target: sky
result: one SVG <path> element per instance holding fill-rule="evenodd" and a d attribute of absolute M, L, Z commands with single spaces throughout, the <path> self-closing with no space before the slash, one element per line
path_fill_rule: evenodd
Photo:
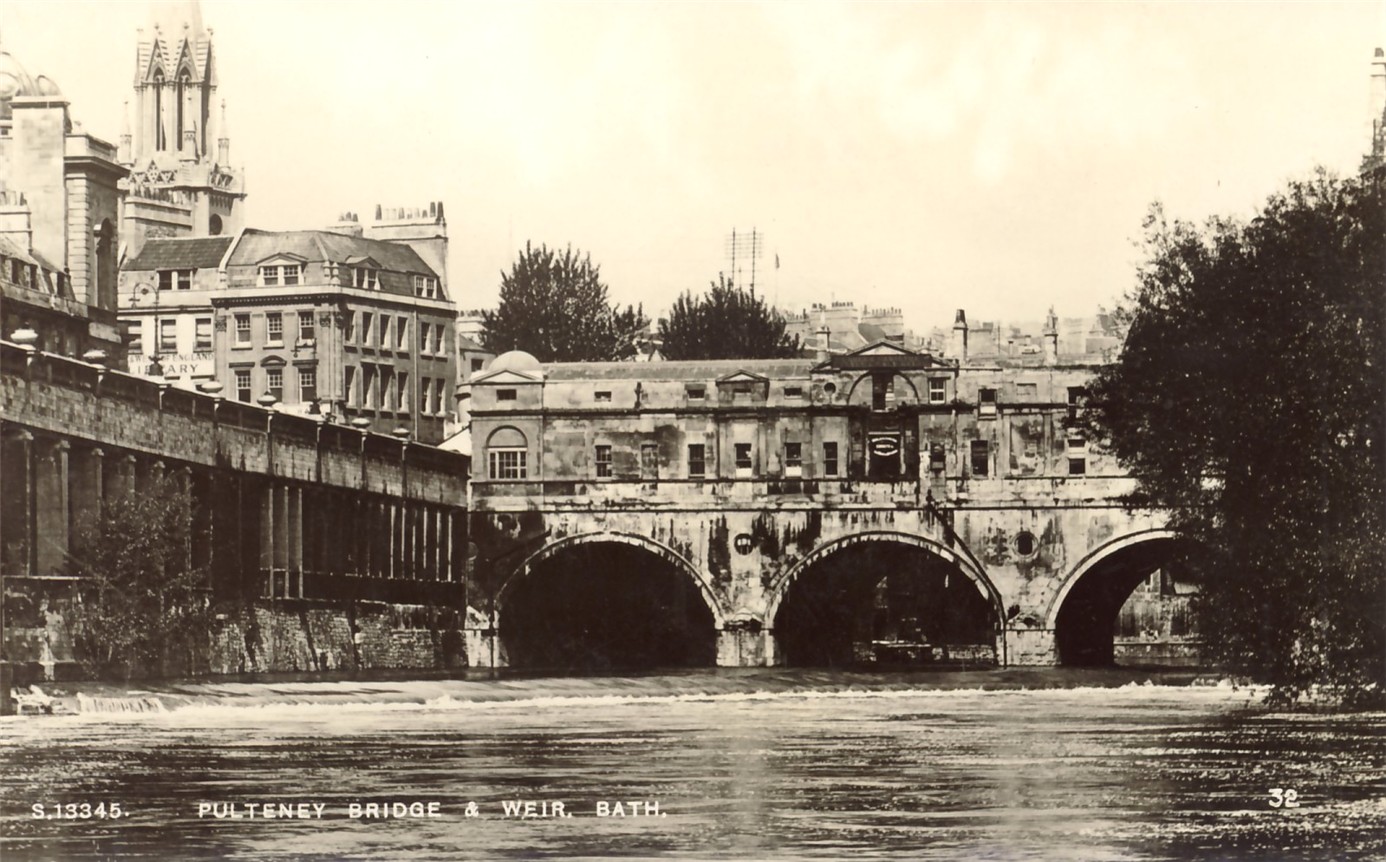
<path fill-rule="evenodd" d="M 1321 165 L 1342 175 L 1354 172 L 1368 143 L 1370 59 L 1386 40 L 1386 3 L 878 3 L 356 2 L 204 0 L 200 11 L 213 36 L 234 164 L 247 172 L 247 225 L 271 230 L 327 226 L 342 212 L 445 202 L 450 240 L 449 283 L 460 308 L 494 305 L 501 278 L 527 241 L 587 251 L 615 299 L 660 314 L 682 290 L 700 291 L 732 265 L 725 251 L 731 232 L 763 234 L 764 254 L 756 263 L 756 290 L 789 310 L 835 301 L 903 309 L 909 329 L 949 325 L 958 307 L 972 320 L 1038 321 L 1052 305 L 1061 316 L 1082 316 L 1117 302 L 1133 285 L 1143 215 L 1157 199 L 1171 216 L 1199 221 L 1213 215 L 1251 216 L 1269 193 Z M 149 3 L 6 0 L 0 7 L 0 44 L 32 73 L 55 79 L 88 133 L 116 142 L 134 74 L 136 29 L 153 19 Z M 737 262 L 737 282 L 752 281 L 745 254 Z"/>

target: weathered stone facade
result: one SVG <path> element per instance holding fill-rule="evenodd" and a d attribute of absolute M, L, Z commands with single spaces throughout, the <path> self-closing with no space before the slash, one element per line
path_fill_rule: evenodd
<path fill-rule="evenodd" d="M 452 666 L 463 662 L 466 458 L 422 444 L 179 389 L 83 362 L 3 342 L 0 346 L 0 420 L 3 424 L 3 505 L 0 509 L 0 565 L 5 601 L 4 650 L 9 661 L 59 666 L 73 659 L 59 613 L 74 584 L 70 553 L 81 530 L 127 488 L 141 488 L 149 476 L 177 477 L 192 499 L 192 562 L 210 570 L 212 598 L 245 608 L 249 615 L 228 622 L 209 655 L 201 658 L 203 669 L 214 672 Z"/>
<path fill-rule="evenodd" d="M 476 460 L 471 533 L 479 553 L 468 602 L 485 627 L 479 659 L 505 662 L 507 599 L 531 572 L 583 544 L 619 543 L 642 548 L 695 583 L 718 632 L 717 662 L 722 665 L 778 664 L 785 659 L 778 634 L 794 584 L 831 558 L 864 544 L 914 548 L 935 566 L 972 584 L 986 607 L 987 647 L 999 665 L 1110 660 L 1112 627 L 1126 594 L 1165 560 L 1173 539 L 1156 513 L 1126 510 L 1119 499 L 1133 487 L 1113 459 L 1083 436 L 1080 420 L 1093 363 L 1058 361 L 1056 349 L 1008 362 L 943 359 L 882 342 L 850 354 L 805 360 L 540 365 L 525 354 L 504 354 L 473 382 L 473 442 Z M 952 651 L 974 654 L 979 643 L 959 643 Z"/>

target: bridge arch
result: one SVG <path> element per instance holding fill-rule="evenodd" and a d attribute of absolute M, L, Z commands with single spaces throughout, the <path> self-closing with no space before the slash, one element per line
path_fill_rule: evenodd
<path fill-rule="evenodd" d="M 497 626 L 506 600 L 515 585 L 530 574 L 536 566 L 564 552 L 583 545 L 594 544 L 623 544 L 647 551 L 670 563 L 673 567 L 691 579 L 712 616 L 717 630 L 723 630 L 726 620 L 721 605 L 707 579 L 699 569 L 675 550 L 644 535 L 615 531 L 596 531 L 566 536 L 546 545 L 526 558 L 507 578 L 495 595 L 492 612 L 492 627 Z"/>
<path fill-rule="evenodd" d="M 1050 602 L 1044 616 L 1044 627 L 1054 633 L 1057 656 L 1060 664 L 1092 664 L 1109 663 L 1112 659 L 1112 626 L 1122 605 L 1144 577 L 1168 564 L 1175 545 L 1187 539 L 1174 531 L 1163 528 L 1152 528 L 1122 535 L 1091 550 L 1066 574 Z"/>
<path fill-rule="evenodd" d="M 931 538 L 914 534 L 894 531 L 865 531 L 840 538 L 817 547 L 770 585 L 765 621 L 766 627 L 772 630 L 783 602 L 794 582 L 815 564 L 844 549 L 864 543 L 893 543 L 921 549 L 953 565 L 978 588 L 993 611 L 998 632 L 1005 628 L 1005 612 L 1001 594 L 982 569 L 966 557 Z"/>

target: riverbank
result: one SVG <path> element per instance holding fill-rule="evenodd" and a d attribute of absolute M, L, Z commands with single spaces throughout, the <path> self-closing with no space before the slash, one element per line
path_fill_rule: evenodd
<path fill-rule="evenodd" d="M 801 692 L 992 691 L 1169 686 L 1231 685 L 1215 674 L 1183 669 L 1114 668 L 1006 668 L 982 670 L 930 670 L 862 671 L 749 668 L 666 670 L 628 674 L 559 675 L 509 670 L 475 670 L 432 673 L 376 672 L 365 674 L 278 674 L 175 681 L 140 681 L 127 684 L 92 682 L 60 683 L 38 688 L 54 714 L 152 712 L 197 705 L 336 704 L 424 704 L 445 699 L 480 703 L 545 698 L 627 697 L 690 697 L 751 696 Z"/>

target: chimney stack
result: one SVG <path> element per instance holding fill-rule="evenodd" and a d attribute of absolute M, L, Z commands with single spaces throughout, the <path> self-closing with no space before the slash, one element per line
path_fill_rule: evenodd
<path fill-rule="evenodd" d="M 817 362 L 822 363 L 827 362 L 831 354 L 830 345 L 830 330 L 824 322 L 816 332 L 818 339 L 815 354 L 815 358 Z"/>
<path fill-rule="evenodd" d="M 1058 321 L 1052 305 L 1045 321 L 1043 333 L 1043 356 L 1045 365 L 1052 365 L 1057 364 L 1058 352 Z"/>
<path fill-rule="evenodd" d="M 966 361 L 968 344 L 968 325 L 966 321 L 964 309 L 958 309 L 955 318 L 949 351 L 951 357 L 961 363 Z"/>

